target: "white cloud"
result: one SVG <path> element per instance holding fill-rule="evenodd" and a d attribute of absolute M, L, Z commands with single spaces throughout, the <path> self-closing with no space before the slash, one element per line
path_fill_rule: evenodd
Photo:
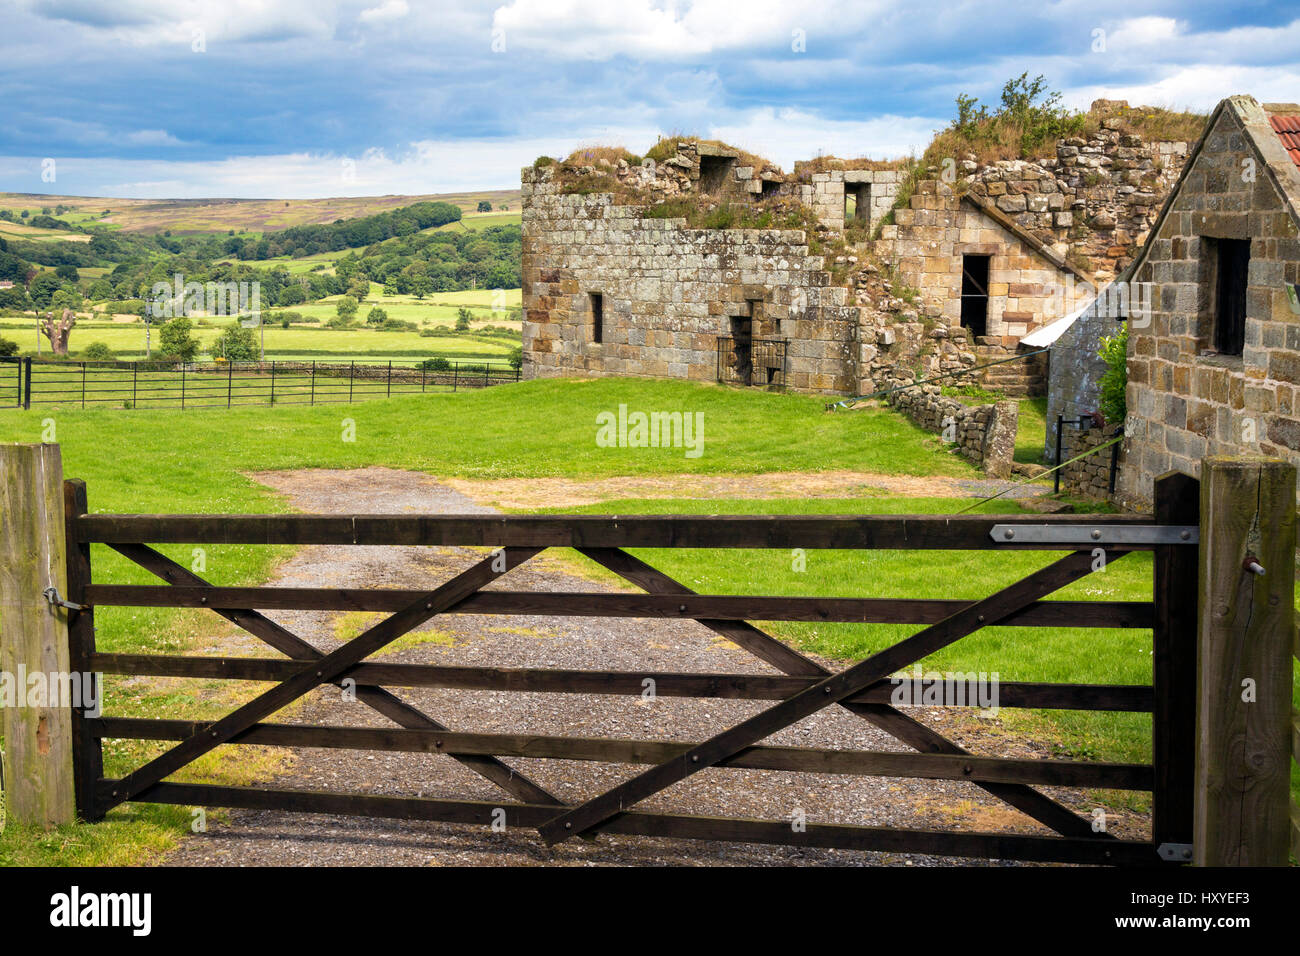
<path fill-rule="evenodd" d="M 332 36 L 338 20 L 338 0 L 122 0 L 108 5 L 90 0 L 23 0 L 23 4 L 30 13 L 45 19 L 72 23 L 86 31 L 105 32 L 118 42 L 138 46 L 154 46 L 168 44 L 191 44 L 200 31 L 209 47 L 215 42 L 254 42 Z"/>
<path fill-rule="evenodd" d="M 404 18 L 409 12 L 409 7 L 406 0 L 386 0 L 382 4 L 363 10 L 358 16 L 358 20 L 363 23 L 370 24 L 387 22 Z"/>
<path fill-rule="evenodd" d="M 122 138 L 129 144 L 139 146 L 164 146 L 168 147 L 184 145 L 183 141 L 162 129 L 149 129 L 147 130 L 138 130 L 127 134 Z"/>
<path fill-rule="evenodd" d="M 767 107 L 754 111 L 735 121 L 710 127 L 710 136 L 743 148 L 774 161 L 787 171 L 791 171 L 796 160 L 810 159 L 820 154 L 829 154 L 849 158 L 865 157 L 887 159 L 921 152 L 929 142 L 935 130 L 945 125 L 945 121 L 926 117 L 882 116 L 867 120 L 830 120 L 805 111 Z"/>
<path fill-rule="evenodd" d="M 1065 98 L 1068 105 L 1084 109 L 1095 98 L 1124 99 L 1134 106 L 1145 105 L 1207 112 L 1228 95 L 1249 94 L 1261 102 L 1294 102 L 1300 87 L 1300 68 L 1293 66 L 1284 68 L 1215 64 L 1176 68 L 1157 81 L 1141 84 L 1102 84 L 1072 89 Z"/>
<path fill-rule="evenodd" d="M 812 8 L 798 9 L 783 0 L 751 0 L 740 9 L 732 0 L 697 0 L 689 3 L 630 0 L 617 4 L 604 0 L 512 0 L 494 11 L 493 28 L 504 32 L 507 43 L 564 57 L 603 60 L 620 55 L 650 59 L 673 59 L 767 45 L 773 54 L 790 54 L 793 30 L 802 30 L 809 44 L 815 44 L 817 37 L 851 33 L 877 20 L 885 4 L 828 0 Z"/>

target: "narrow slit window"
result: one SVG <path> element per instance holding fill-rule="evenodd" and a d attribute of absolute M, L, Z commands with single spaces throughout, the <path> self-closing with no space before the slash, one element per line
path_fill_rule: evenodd
<path fill-rule="evenodd" d="M 1225 355 L 1241 355 L 1243 351 L 1250 251 L 1250 240 L 1218 239 L 1215 243 L 1217 250 L 1217 285 L 1215 299 L 1214 347 L 1218 353 Z"/>
<path fill-rule="evenodd" d="M 591 341 L 600 344 L 603 340 L 603 294 L 594 292 L 589 294 L 591 318 Z"/>

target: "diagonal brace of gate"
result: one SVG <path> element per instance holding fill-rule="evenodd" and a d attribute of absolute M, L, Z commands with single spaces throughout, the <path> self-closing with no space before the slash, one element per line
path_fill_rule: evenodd
<path fill-rule="evenodd" d="M 450 754 L 451 758 L 474 771 L 525 803 L 538 803 L 559 806 L 564 802 L 495 756 Z M 214 612 L 295 660 L 317 661 L 325 655 L 309 643 L 263 615 L 253 610 L 230 610 L 213 608 Z M 450 729 L 383 687 L 365 684 L 355 686 L 356 699 L 406 729 L 444 731 Z M 210 586 L 209 582 L 152 548 L 139 544 L 110 544 L 112 548 L 168 583 Z M 518 549 L 506 548 L 507 562 Z"/>
<path fill-rule="evenodd" d="M 733 642 L 784 673 L 793 676 L 829 676 L 829 670 L 744 620 L 697 619 L 699 623 Z M 1027 785 L 972 781 L 979 787 L 1062 835 L 1099 839 L 1114 839 L 1112 834 L 1094 832 L 1090 822 L 1050 797 Z M 923 753 L 966 755 L 970 752 L 925 724 L 887 704 L 878 703 L 842 702 L 840 706 L 868 721 L 902 742 Z M 695 594 L 693 590 L 638 558 L 618 548 L 582 548 L 582 554 L 650 593 Z M 1111 560 L 1124 556 L 1128 551 L 1113 552 Z"/>
<path fill-rule="evenodd" d="M 1092 572 L 1092 553 L 1079 550 L 898 643 L 814 685 L 699 744 L 679 756 L 658 765 L 540 825 L 539 832 L 548 846 L 585 832 L 652 795 L 724 759 L 786 727 L 859 692 L 871 684 L 985 626 L 991 626 L 1027 605 Z"/>
<path fill-rule="evenodd" d="M 270 689 L 116 782 L 104 811 L 132 799 L 187 764 L 245 731 L 258 721 L 288 705 L 321 684 L 328 682 L 371 655 L 478 590 L 502 574 L 538 553 L 541 548 L 524 548 L 505 551 L 504 571 L 496 571 L 501 555 L 490 555 L 334 651 L 313 662 L 309 662 L 294 676 Z"/>

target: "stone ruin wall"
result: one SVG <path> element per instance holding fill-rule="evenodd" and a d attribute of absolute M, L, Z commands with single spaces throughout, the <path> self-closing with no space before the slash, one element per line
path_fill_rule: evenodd
<path fill-rule="evenodd" d="M 810 255 L 806 235 L 788 230 L 687 230 L 682 220 L 642 219 L 638 208 L 599 192 L 563 194 L 552 167 L 524 170 L 524 375 L 636 374 L 710 381 L 717 379 L 716 338 L 730 333 L 729 317 L 753 314 L 755 336 L 788 337 L 786 385 L 795 389 L 860 396 L 920 378 L 957 371 L 1012 352 L 1018 337 L 1059 315 L 1063 256 L 1086 257 L 1102 277 L 1127 262 L 1185 157 L 1186 143 L 1143 144 L 1106 121 L 1095 137 L 1059 143 L 1056 159 L 1039 162 L 961 163 L 974 202 L 964 202 L 942 181 L 924 179 L 878 240 L 853 247 L 835 266 L 851 275 L 844 288 L 832 284 L 827 262 Z M 598 159 L 569 173 L 610 177 L 650 203 L 701 194 L 722 204 L 777 197 L 798 201 L 816 213 L 818 237 L 832 238 L 845 228 L 845 191 L 863 190 L 862 213 L 873 230 L 890 210 L 905 175 L 900 170 L 799 169 L 789 177 L 773 166 L 745 165 L 738 151 L 684 140 L 673 157 L 653 165 Z M 961 250 L 992 254 L 988 337 L 975 343 L 960 326 Z M 985 373 L 985 385 L 1016 395 L 1032 390 L 1041 370 L 1016 377 L 1018 362 Z M 605 341 L 590 342 L 590 291 L 605 294 Z M 1045 256 L 1005 230 L 1006 219 L 1048 244 Z M 893 263 L 884 273 L 873 262 Z"/>
<path fill-rule="evenodd" d="M 1018 418 L 1018 405 L 1013 400 L 981 405 L 967 405 L 954 398 L 943 396 L 938 385 L 924 385 L 893 393 L 886 400 L 919 426 L 936 433 L 948 436 L 958 453 L 992 477 L 1009 478 L 1012 474 Z"/>
<path fill-rule="evenodd" d="M 1165 198 L 1180 174 L 1191 144 L 1186 142 L 1148 142 L 1136 135 L 1121 132 L 1121 120 L 1112 117 L 1101 120 L 1101 129 L 1086 139 L 1077 136 L 1058 142 L 1055 157 L 1037 161 L 1003 161 L 969 171 L 970 193 L 992 204 L 1020 226 L 1097 278 L 1108 282 L 1129 265 L 1144 242 Z"/>
<path fill-rule="evenodd" d="M 820 257 L 810 255 L 804 231 L 688 229 L 682 219 L 643 218 L 640 208 L 615 204 L 610 193 L 562 194 L 551 167 L 523 170 L 524 376 L 591 375 L 630 375 L 713 381 L 717 378 L 717 337 L 731 334 L 731 317 L 750 317 L 755 337 L 787 337 L 786 385 L 796 389 L 833 394 L 851 394 L 856 384 L 853 346 L 857 339 L 858 308 L 848 303 L 848 290 L 832 285 Z M 591 292 L 603 296 L 602 341 L 594 341 Z"/>

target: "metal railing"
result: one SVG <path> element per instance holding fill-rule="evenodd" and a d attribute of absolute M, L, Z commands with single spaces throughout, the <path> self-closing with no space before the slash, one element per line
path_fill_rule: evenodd
<path fill-rule="evenodd" d="M 170 407 L 185 408 L 336 404 L 406 394 L 476 389 L 521 380 L 521 370 L 506 366 L 460 362 L 424 363 L 414 366 L 344 362 L 295 361 L 186 363 L 171 361 L 68 361 L 10 358 L 0 359 L 0 405 L 27 408 L 37 405 L 58 405 L 84 408 L 115 405 L 128 409 Z"/>

